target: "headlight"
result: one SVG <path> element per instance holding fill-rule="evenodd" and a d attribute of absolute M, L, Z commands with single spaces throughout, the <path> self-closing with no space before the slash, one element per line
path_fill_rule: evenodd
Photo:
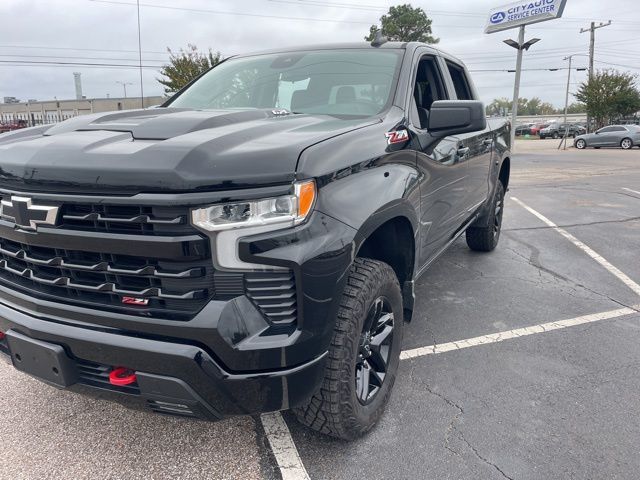
<path fill-rule="evenodd" d="M 217 231 L 268 225 L 281 228 L 296 225 L 304 221 L 313 208 L 316 195 L 316 188 L 314 180 L 294 183 L 294 194 L 273 198 L 242 202 L 220 204 L 198 209 L 192 210 L 192 224 L 207 231 Z"/>

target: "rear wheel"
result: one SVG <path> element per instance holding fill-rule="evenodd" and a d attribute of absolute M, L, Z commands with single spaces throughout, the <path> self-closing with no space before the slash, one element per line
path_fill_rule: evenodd
<path fill-rule="evenodd" d="M 487 252 L 494 250 L 498 243 L 500 235 L 504 208 L 504 201 L 505 191 L 502 182 L 498 181 L 495 192 L 491 211 L 489 221 L 486 227 L 471 227 L 466 230 L 466 240 L 469 247 L 473 250 Z"/>
<path fill-rule="evenodd" d="M 585 149 L 586 147 L 586 141 L 582 139 L 578 139 L 575 144 L 576 148 L 581 149 Z"/>
<path fill-rule="evenodd" d="M 393 269 L 384 262 L 358 257 L 353 263 L 341 301 L 330 346 L 322 385 L 306 404 L 293 410 L 299 421 L 310 428 L 329 435 L 347 440 L 356 438 L 368 432 L 379 420 L 389 399 L 398 367 L 401 348 L 403 325 L 403 309 L 401 290 Z"/>
<path fill-rule="evenodd" d="M 628 138 L 624 138 L 621 142 L 620 145 L 622 149 L 627 150 L 631 149 L 633 146 L 633 142 L 632 140 Z"/>

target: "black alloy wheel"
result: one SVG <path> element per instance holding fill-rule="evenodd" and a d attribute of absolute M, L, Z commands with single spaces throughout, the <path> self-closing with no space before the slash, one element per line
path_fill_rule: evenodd
<path fill-rule="evenodd" d="M 387 297 L 381 296 L 374 301 L 370 308 L 363 326 L 363 331 L 360 338 L 359 351 L 356 363 L 356 372 L 355 376 L 357 397 L 361 404 L 365 405 L 371 402 L 379 392 L 384 382 L 388 368 L 394 328 L 394 315 Z"/>
<path fill-rule="evenodd" d="M 466 231 L 466 240 L 469 247 L 474 251 L 489 252 L 495 249 L 499 241 L 505 203 L 505 188 L 501 181 L 497 182 L 492 203 L 487 206 L 488 212 L 487 223 L 480 226 L 471 226 Z"/>
<path fill-rule="evenodd" d="M 494 238 L 496 238 L 495 242 L 497 245 L 497 237 L 499 237 L 501 230 L 501 226 L 503 217 L 505 197 L 504 192 L 504 188 L 498 188 L 496 194 L 494 210 L 493 227 L 493 234 Z"/>

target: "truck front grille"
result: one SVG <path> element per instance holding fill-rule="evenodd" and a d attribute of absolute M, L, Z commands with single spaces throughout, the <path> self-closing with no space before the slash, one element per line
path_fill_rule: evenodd
<path fill-rule="evenodd" d="M 200 255 L 186 255 L 182 258 L 172 259 L 85 251 L 72 249 L 37 246 L 0 237 L 0 284 L 31 295 L 54 301 L 65 301 L 91 307 L 97 306 L 129 314 L 177 319 L 188 319 L 201 309 L 213 293 L 212 279 L 213 265 L 207 249 Z M 126 297 L 140 300 L 139 304 L 130 305 L 124 302 Z"/>
<path fill-rule="evenodd" d="M 294 326 L 297 318 L 297 299 L 294 273 L 289 270 L 254 272 L 227 272 L 214 270 L 209 240 L 189 223 L 190 207 L 164 203 L 156 206 L 120 204 L 89 203 L 83 198 L 68 197 L 69 201 L 42 199 L 35 195 L 30 199 L 34 206 L 55 206 L 59 209 L 55 225 L 40 225 L 36 232 L 15 228 L 14 219 L 0 212 L 0 286 L 40 299 L 137 316 L 178 320 L 189 320 L 211 300 L 228 300 L 245 294 L 249 298 L 272 326 L 286 328 Z M 8 201 L 13 195 L 2 191 L 0 197 Z"/>
<path fill-rule="evenodd" d="M 182 207 L 162 206 L 164 207 L 150 206 L 84 204 L 70 203 L 61 206 L 60 219 L 57 227 L 62 229 L 145 235 L 172 235 L 193 232 L 193 228 L 188 221 L 188 209 Z"/>

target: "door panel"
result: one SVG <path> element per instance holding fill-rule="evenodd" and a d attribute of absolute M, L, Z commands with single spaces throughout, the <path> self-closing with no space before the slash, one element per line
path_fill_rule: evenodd
<path fill-rule="evenodd" d="M 465 198 L 468 188 L 468 168 L 466 160 L 469 154 L 459 150 L 462 146 L 459 138 L 451 137 L 435 140 L 426 130 L 431 107 L 434 101 L 451 99 L 451 95 L 447 88 L 447 77 L 443 75 L 444 63 L 430 51 L 420 49 L 416 52 L 411 94 L 407 108 L 410 113 L 409 129 L 411 133 L 412 147 L 416 152 L 417 166 L 420 173 L 420 224 L 419 269 L 450 240 L 454 232 L 458 229 L 467 209 Z"/>
<path fill-rule="evenodd" d="M 466 155 L 466 162 L 468 166 L 468 190 L 464 200 L 467 210 L 471 212 L 487 199 L 489 192 L 489 175 L 491 168 L 493 144 L 493 134 L 488 126 L 483 131 L 466 134 L 458 136 L 460 147 L 469 149 Z"/>
<path fill-rule="evenodd" d="M 421 174 L 420 183 L 420 202 L 421 206 L 420 217 L 421 229 L 419 254 L 421 267 L 431 258 L 446 244 L 459 227 L 467 213 L 466 205 L 464 200 L 467 194 L 468 169 L 463 157 L 458 154 L 460 140 L 455 137 L 446 137 L 439 142 L 434 149 L 425 150 L 417 147 L 417 166 Z M 418 139 L 425 138 L 428 134 L 412 132 Z"/>

